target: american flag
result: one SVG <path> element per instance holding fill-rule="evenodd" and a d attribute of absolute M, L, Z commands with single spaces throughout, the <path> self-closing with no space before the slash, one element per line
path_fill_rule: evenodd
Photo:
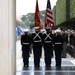
<path fill-rule="evenodd" d="M 44 27 L 48 27 L 48 25 L 51 29 L 51 31 L 54 27 L 53 15 L 52 12 L 51 7 L 50 0 L 47 0 L 47 5 L 45 18 L 45 23 Z"/>

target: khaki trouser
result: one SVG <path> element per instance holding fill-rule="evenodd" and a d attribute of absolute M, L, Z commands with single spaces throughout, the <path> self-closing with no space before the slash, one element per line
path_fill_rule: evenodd
<path fill-rule="evenodd" d="M 63 46 L 62 57 L 64 57 L 65 59 L 66 55 L 66 51 L 67 43 L 65 42 L 64 41 Z"/>
<path fill-rule="evenodd" d="M 74 44 L 73 52 L 73 56 L 75 59 L 75 46 Z"/>

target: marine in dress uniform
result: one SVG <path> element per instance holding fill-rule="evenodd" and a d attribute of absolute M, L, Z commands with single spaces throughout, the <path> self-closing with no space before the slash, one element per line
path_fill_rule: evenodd
<path fill-rule="evenodd" d="M 53 53 L 53 48 L 52 43 L 53 35 L 54 34 L 50 33 L 50 27 L 46 27 L 46 33 L 43 34 L 43 42 L 44 52 L 45 60 L 44 58 L 45 62 L 45 66 L 48 67 L 52 66 L 51 65 L 51 60 Z"/>
<path fill-rule="evenodd" d="M 60 33 L 62 31 L 60 30 L 56 30 L 56 34 L 53 38 L 53 41 L 55 53 L 56 66 L 57 67 L 61 67 L 61 58 L 63 47 L 63 39 Z"/>
<path fill-rule="evenodd" d="M 28 29 L 24 30 L 24 35 L 21 36 L 21 40 L 22 50 L 22 55 L 23 59 L 24 67 L 28 67 L 29 65 L 29 53 L 31 41 L 30 35 L 28 33 Z"/>
<path fill-rule="evenodd" d="M 35 28 L 35 32 L 33 33 L 32 34 L 32 40 L 33 48 L 34 60 L 34 66 L 36 67 L 40 67 L 40 58 L 42 51 L 42 33 L 38 32 L 38 28 L 40 27 L 33 27 Z"/>

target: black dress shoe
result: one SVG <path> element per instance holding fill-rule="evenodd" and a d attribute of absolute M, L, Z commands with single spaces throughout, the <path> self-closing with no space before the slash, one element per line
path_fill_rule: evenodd
<path fill-rule="evenodd" d="M 39 65 L 35 65 L 35 68 L 39 68 L 40 66 Z"/>
<path fill-rule="evenodd" d="M 25 65 L 22 67 L 29 67 L 29 65 Z"/>
<path fill-rule="evenodd" d="M 52 66 L 49 65 L 44 66 L 48 68 Z"/>
<path fill-rule="evenodd" d="M 56 65 L 56 67 L 61 68 L 61 65 Z"/>

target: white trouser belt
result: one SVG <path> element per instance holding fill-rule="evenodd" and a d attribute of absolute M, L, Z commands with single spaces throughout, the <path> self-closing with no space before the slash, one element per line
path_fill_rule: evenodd
<path fill-rule="evenodd" d="M 45 41 L 45 43 L 51 43 L 51 41 Z"/>
<path fill-rule="evenodd" d="M 41 40 L 36 40 L 38 41 L 33 41 L 36 42 L 41 42 Z"/>
<path fill-rule="evenodd" d="M 63 44 L 61 43 L 54 43 L 57 44 Z"/>
<path fill-rule="evenodd" d="M 22 43 L 25 45 L 29 45 L 29 43 Z"/>

